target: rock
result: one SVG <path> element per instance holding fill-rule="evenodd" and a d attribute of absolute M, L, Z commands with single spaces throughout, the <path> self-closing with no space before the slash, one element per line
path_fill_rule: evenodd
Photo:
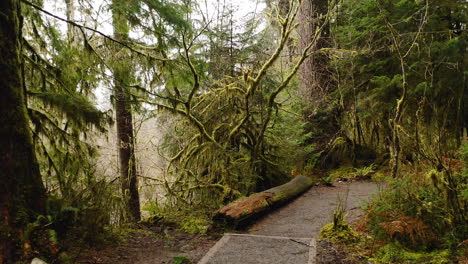
<path fill-rule="evenodd" d="M 38 258 L 34 258 L 31 263 L 32 264 L 48 264 L 46 262 Z"/>

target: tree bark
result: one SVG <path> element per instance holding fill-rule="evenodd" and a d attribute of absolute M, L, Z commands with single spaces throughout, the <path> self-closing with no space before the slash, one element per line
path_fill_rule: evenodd
<path fill-rule="evenodd" d="M 214 218 L 215 221 L 236 227 L 241 226 L 253 218 L 291 200 L 309 189 L 313 184 L 313 180 L 304 176 L 297 176 L 289 182 L 285 184 L 254 194 L 246 198 L 238 200 L 218 210 Z"/>
<path fill-rule="evenodd" d="M 67 35 L 68 41 L 72 47 L 77 48 L 75 47 L 79 47 L 79 45 L 82 40 L 80 36 L 80 30 L 76 27 L 74 25 L 68 24 L 67 27 Z M 75 0 L 65 0 L 66 6 L 66 16 L 68 20 L 72 21 L 76 21 L 76 5 Z"/>
<path fill-rule="evenodd" d="M 324 28 L 316 44 L 310 51 L 312 55 L 304 61 L 300 68 L 299 74 L 300 86 L 300 93 L 308 99 L 316 108 L 320 102 L 327 96 L 330 89 L 331 83 L 330 73 L 328 67 L 328 59 L 326 55 L 317 53 L 321 48 L 329 47 L 329 28 L 327 24 Z M 321 17 L 327 14 L 328 10 L 328 0 L 304 0 L 300 9 L 298 18 L 299 20 L 299 26 L 298 30 L 299 36 L 299 50 L 302 50 L 310 43 L 311 39 L 315 34 L 316 30 L 324 21 Z"/>
<path fill-rule="evenodd" d="M 19 0 L 2 0 L 0 4 L 0 49 L 2 53 L 2 58 L 0 62 L 0 146 L 0 263 L 13 263 L 17 257 L 18 243 L 22 237 L 24 227 L 39 214 L 43 214 L 45 210 L 45 189 L 42 182 L 39 168 L 34 151 L 31 133 L 29 128 L 21 70 L 21 30 L 22 20 Z"/>
<path fill-rule="evenodd" d="M 131 71 L 129 67 L 128 58 L 120 58 L 123 62 L 116 62 L 116 66 L 114 69 L 114 87 L 117 133 L 117 137 L 119 153 L 120 172 L 121 182 L 121 187 L 127 214 L 132 222 L 136 222 L 141 219 L 139 197 L 135 154 L 134 149 L 134 145 L 133 123 L 130 100 L 125 82 L 128 81 Z M 117 40 L 124 41 L 128 40 L 129 29 L 127 20 L 121 12 L 122 6 L 126 4 L 126 0 L 114 0 L 113 3 L 114 6 L 112 11 L 113 19 L 114 36 Z"/>
<path fill-rule="evenodd" d="M 114 89 L 116 104 L 116 113 L 117 135 L 119 152 L 119 156 L 121 180 L 123 197 L 124 197 L 127 209 L 133 221 L 139 221 L 141 217 L 140 214 L 140 209 L 138 187 L 136 168 L 136 162 L 134 150 L 134 140 L 132 115 L 128 98 L 122 84 L 118 81 L 118 76 L 114 79 L 115 85 Z"/>

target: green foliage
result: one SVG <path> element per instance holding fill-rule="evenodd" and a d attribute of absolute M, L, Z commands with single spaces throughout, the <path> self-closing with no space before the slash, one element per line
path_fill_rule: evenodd
<path fill-rule="evenodd" d="M 377 182 L 386 182 L 390 180 L 390 179 L 389 175 L 386 174 L 382 172 L 377 172 L 371 176 L 372 181 Z"/>
<path fill-rule="evenodd" d="M 338 206 L 334 211 L 332 216 L 333 222 L 326 225 L 322 228 L 319 235 L 320 239 L 325 239 L 335 243 L 354 244 L 360 241 L 360 237 L 352 228 L 352 227 L 345 222 L 345 217 L 344 202 L 343 197 L 338 197 Z"/>
<path fill-rule="evenodd" d="M 453 257 L 449 250 L 437 250 L 428 252 L 420 251 L 411 251 L 397 244 L 389 244 L 379 249 L 373 257 L 369 259 L 375 263 L 390 264 L 390 263 L 407 264 L 411 264 L 415 263 L 422 264 L 446 264 L 453 263 Z"/>
<path fill-rule="evenodd" d="M 105 127 L 112 120 L 106 114 L 100 111 L 84 96 L 78 93 L 67 93 L 45 92 L 30 93 L 32 101 L 36 98 L 43 102 L 48 108 L 43 109 L 60 109 L 67 121 L 72 122 L 78 127 L 86 127 L 92 125 L 97 128 L 102 132 L 106 131 Z M 42 111 L 40 115 L 38 112 L 34 112 L 34 117 L 40 120 L 33 119 L 36 121 L 36 125 L 39 126 L 45 123 L 41 117 L 45 118 L 46 114 Z M 55 115 L 55 118 L 60 120 L 60 116 Z"/>
<path fill-rule="evenodd" d="M 338 167 L 338 168 L 329 171 L 328 174 L 333 180 L 336 180 L 341 178 L 350 179 L 367 179 L 371 177 L 371 176 L 375 174 L 375 166 L 376 165 L 372 164 L 370 165 L 357 168 L 347 165 Z"/>
<path fill-rule="evenodd" d="M 340 178 L 352 178 L 354 170 L 356 169 L 351 166 L 342 166 L 335 169 L 329 171 L 329 175 L 335 180 L 339 179 Z"/>
<path fill-rule="evenodd" d="M 179 231 L 193 235 L 198 234 L 205 234 L 208 228 L 211 223 L 211 219 L 209 217 L 210 213 L 202 209 L 196 208 L 187 208 L 183 207 L 179 208 L 167 206 L 163 207 L 154 202 L 148 202 L 143 206 L 143 210 L 149 213 L 149 217 L 148 220 L 153 224 L 175 226 Z"/>
<path fill-rule="evenodd" d="M 375 173 L 375 168 L 374 164 L 369 165 L 371 166 L 367 166 L 359 168 L 354 168 L 354 172 L 353 174 L 354 178 L 363 179 L 368 178 L 373 174 Z"/>
<path fill-rule="evenodd" d="M 221 29 L 207 27 L 200 32 L 209 39 L 216 40 L 214 53 L 206 53 L 201 39 L 187 39 L 193 36 L 187 33 L 181 36 L 182 40 L 180 54 L 183 67 L 167 73 L 168 85 L 160 99 L 154 101 L 158 108 L 168 114 L 178 114 L 168 118 L 168 130 L 161 148 L 168 159 L 168 167 L 163 184 L 169 194 L 169 204 L 183 204 L 191 206 L 203 206 L 213 209 L 242 195 L 261 190 L 283 183 L 288 179 L 287 174 L 291 168 L 304 166 L 303 160 L 310 154 L 310 149 L 304 147 L 307 136 L 302 136 L 303 124 L 296 112 L 291 96 L 293 89 L 293 77 L 298 69 L 300 61 L 289 71 L 279 70 L 280 53 L 286 46 L 286 41 L 293 27 L 293 12 L 284 25 L 283 32 L 277 48 L 273 53 L 261 56 L 253 51 L 263 45 L 260 33 L 257 39 L 252 28 L 247 28 L 244 36 L 250 36 L 253 44 L 244 50 L 229 51 L 229 69 L 217 61 L 226 59 L 218 57 L 228 42 L 225 35 L 212 36 Z M 246 61 L 234 55 L 240 53 L 259 59 Z M 241 36 L 237 35 L 230 40 L 232 45 Z M 184 80 L 177 74 L 179 70 L 183 72 Z M 297 11 L 297 2 L 292 10 Z M 221 20 L 227 19 L 222 13 Z M 212 63 L 217 64 L 214 71 Z"/>
<path fill-rule="evenodd" d="M 321 163 L 322 163 L 320 167 L 330 169 L 335 168 L 341 166 L 350 166 L 354 164 L 355 158 L 355 154 L 352 142 L 346 137 L 337 137 L 331 141 L 324 152 L 326 153 L 321 159 Z"/>
<path fill-rule="evenodd" d="M 327 175 L 329 176 L 321 177 L 320 176 L 320 181 L 327 186 L 333 186 L 333 184 L 335 180 L 332 175 Z"/>
<path fill-rule="evenodd" d="M 319 51 L 329 56 L 337 85 L 318 109 L 311 109 L 296 92 L 297 84 L 293 77 L 298 66 L 295 56 L 283 56 L 287 52 L 272 52 L 272 44 L 293 54 L 297 45 L 295 37 L 289 34 L 295 27 L 292 17 L 282 17 L 277 27 L 284 26 L 282 34 L 271 33 L 279 29 L 268 27 L 259 33 L 258 26 L 266 21 L 252 18 L 242 27 L 235 27 L 230 7 L 217 11 L 215 24 L 190 14 L 199 7 L 194 1 L 162 0 L 114 1 L 109 10 L 125 17 L 117 27 L 117 32 L 143 35 L 138 41 L 126 37 L 119 45 L 83 29 L 79 44 L 68 39 L 59 25 L 48 20 L 33 8 L 24 6 L 23 70 L 28 112 L 41 171 L 51 197 L 48 214 L 29 225 L 27 235 L 43 229 L 42 239 L 53 244 L 62 238 L 96 244 L 106 240 L 108 225 L 121 223 L 119 190 L 96 174 L 97 151 L 90 138 L 104 132 L 111 119 L 108 113 L 100 111 L 93 102 L 95 88 L 122 81 L 126 94 L 133 104 L 132 110 L 142 110 L 144 103 L 152 104 L 167 127 L 160 149 L 168 159 L 166 175 L 158 181 L 168 193 L 165 205 L 149 204 L 144 208 L 153 218 L 177 224 L 178 229 L 191 233 L 204 233 L 209 225 L 209 212 L 220 205 L 244 195 L 282 183 L 290 170 L 348 166 L 330 173 L 323 181 L 330 184 L 339 176 L 367 177 L 375 171 L 371 164 L 376 152 L 386 153 L 393 142 L 392 131 L 400 131 L 403 159 L 409 163 L 420 161 L 430 162 L 433 170 L 427 176 L 409 175 L 391 182 L 389 189 L 369 205 L 369 229 L 380 239 L 396 242 L 413 249 L 453 248 L 467 236 L 466 213 L 468 198 L 468 144 L 464 142 L 459 157 L 466 163 L 461 171 L 457 171 L 444 161 L 456 160 L 455 150 L 459 145 L 467 111 L 466 78 L 466 34 L 467 8 L 464 0 L 444 0 L 418 1 L 411 0 L 343 1 L 330 28 L 330 36 L 336 46 Z M 324 236 L 353 238 L 352 231 L 337 214 L 332 230 L 328 226 Z M 396 128 L 390 124 L 405 81 L 408 89 L 402 120 Z M 0 226 L 0 236 L 10 236 L 8 228 Z M 392 249 L 382 249 L 382 259 L 389 255 Z M 374 174 L 374 179 L 386 179 L 384 174 Z M 115 79 L 108 78 L 108 69 Z M 21 219 L 28 212 L 19 212 Z"/>
<path fill-rule="evenodd" d="M 403 0 L 399 1 L 382 0 L 376 1 L 352 1 L 344 1 L 331 30 L 337 46 L 327 51 L 332 59 L 331 63 L 338 80 L 338 89 L 331 96 L 341 107 L 343 111 L 340 124 L 342 129 L 353 142 L 360 142 L 382 153 L 387 151 L 392 141 L 392 128 L 388 120 L 393 118 L 397 100 L 402 95 L 403 75 L 397 49 L 403 52 L 407 94 L 403 108 L 403 118 L 399 128 L 401 136 L 400 144 L 404 155 L 419 159 L 421 151 L 423 157 L 435 150 L 438 154 L 449 152 L 458 146 L 463 124 L 462 117 L 467 111 L 466 105 L 460 103 L 466 95 L 464 89 L 466 82 L 463 71 L 467 61 L 462 59 L 467 45 L 466 30 L 463 30 L 467 15 L 465 4 L 458 0 L 440 1 L 429 1 L 426 7 L 426 1 Z M 390 29 L 388 23 L 392 25 Z"/>
<path fill-rule="evenodd" d="M 121 203 L 120 198 L 115 196 L 113 187 L 102 181 L 97 182 L 90 182 L 86 184 L 84 189 L 81 190 L 80 196 L 76 196 L 76 200 L 70 201 L 50 195 L 48 202 L 48 222 L 44 224 L 48 226 L 57 233 L 57 238 L 64 249 L 68 246 L 72 245 L 89 246 L 101 246 L 113 241 L 117 240 L 117 236 L 113 229 L 109 225 L 118 219 L 118 215 L 121 211 Z"/>
<path fill-rule="evenodd" d="M 454 177 L 459 184 L 453 185 L 455 190 L 449 189 L 448 184 L 444 184 L 444 173 L 432 171 L 426 176 L 416 172 L 412 175 L 408 175 L 403 178 L 391 181 L 386 189 L 368 205 L 367 228 L 377 239 L 396 242 L 409 249 L 416 250 L 433 250 L 434 248 L 453 249 L 467 237 L 468 227 L 465 220 L 467 216 L 464 209 L 458 210 L 454 203 L 463 208 L 467 205 L 461 195 L 463 186 L 460 182 L 461 174 Z M 452 196 L 454 192 L 458 196 Z"/>
<path fill-rule="evenodd" d="M 177 31 L 189 30 L 191 26 L 184 16 L 190 11 L 188 7 L 178 1 L 142 0 L 144 1 L 134 1 L 129 4 L 127 3 L 116 1 L 111 5 L 111 8 L 125 14 L 125 15 L 134 27 L 142 27 L 149 35 L 162 36 L 166 37 L 163 34 L 171 29 Z"/>
<path fill-rule="evenodd" d="M 359 240 L 359 236 L 348 224 L 344 223 L 340 224 L 340 226 L 339 227 L 335 227 L 333 223 L 329 223 L 322 228 L 320 232 L 320 239 L 325 239 L 330 241 L 334 243 L 339 243 L 350 244 L 355 243 Z"/>
<path fill-rule="evenodd" d="M 175 264 L 179 264 L 190 263 L 190 262 L 189 258 L 188 258 L 184 256 L 177 256 L 173 258 L 173 262 L 171 263 Z"/>
<path fill-rule="evenodd" d="M 52 260 L 56 260 L 62 250 L 66 250 L 69 245 L 98 245 L 113 239 L 108 227 L 112 218 L 115 223 L 120 201 L 114 197 L 115 189 L 96 174 L 96 166 L 97 150 L 91 138 L 106 132 L 108 125 L 113 123 L 109 113 L 99 110 L 93 101 L 93 92 L 102 82 L 103 77 L 100 59 L 86 37 L 73 27 L 75 36 L 65 34 L 56 22 L 50 21 L 37 10 L 24 5 L 23 48 L 22 56 L 25 97 L 37 158 L 49 198 L 46 215 L 42 215 L 34 222 L 29 224 L 25 233 L 26 239 L 42 252 L 40 253 Z M 83 41 L 78 44 L 77 39 Z"/>
<path fill-rule="evenodd" d="M 273 126 L 268 135 L 268 143 L 274 147 L 274 155 L 278 157 L 277 159 L 278 167 L 282 168 L 283 171 L 289 171 L 302 165 L 310 169 L 315 168 L 319 160 L 321 153 L 313 144 L 309 144 L 311 134 L 306 132 L 306 123 L 299 119 L 294 113 L 296 106 L 292 105 L 282 107 L 284 111 L 279 111 L 275 117 Z M 292 103 L 299 100 L 298 98 L 294 98 Z"/>
<path fill-rule="evenodd" d="M 182 224 L 180 228 L 183 231 L 190 234 L 202 234 L 206 233 L 208 226 L 209 222 L 205 219 L 195 218 L 187 218 Z"/>
<path fill-rule="evenodd" d="M 462 145 L 460 149 L 460 153 L 459 154 L 464 164 L 464 165 L 461 172 L 460 173 L 460 194 L 461 198 L 466 205 L 468 202 L 468 141 L 465 140 Z"/>
<path fill-rule="evenodd" d="M 163 209 L 159 207 L 159 206 L 156 202 L 148 201 L 142 206 L 142 210 L 147 212 L 150 216 L 150 218 L 158 218 L 163 217 Z"/>

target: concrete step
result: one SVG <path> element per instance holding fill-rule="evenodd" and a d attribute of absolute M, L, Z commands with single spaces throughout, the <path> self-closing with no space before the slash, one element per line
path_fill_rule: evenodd
<path fill-rule="evenodd" d="M 290 264 L 315 264 L 316 250 L 316 240 L 312 238 L 270 236 L 260 235 L 226 233 L 209 251 L 197 264 Z"/>

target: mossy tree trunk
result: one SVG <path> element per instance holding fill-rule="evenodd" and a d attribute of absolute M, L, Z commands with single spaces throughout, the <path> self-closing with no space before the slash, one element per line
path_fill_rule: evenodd
<path fill-rule="evenodd" d="M 114 59 L 120 60 L 114 63 L 114 91 L 116 116 L 117 134 L 122 191 L 124 199 L 126 210 L 132 222 L 136 222 L 141 219 L 138 186 L 136 167 L 136 162 L 134 146 L 133 120 L 130 99 L 127 86 L 131 76 L 130 59 L 128 56 L 118 56 Z M 128 0 L 113 0 L 113 19 L 114 37 L 118 40 L 124 42 L 128 40 L 129 26 L 127 21 L 122 11 Z M 125 54 L 125 50 L 120 53 Z"/>
<path fill-rule="evenodd" d="M 27 223 L 31 222 L 36 215 L 44 213 L 45 209 L 45 191 L 42 182 L 38 164 L 35 156 L 31 133 L 29 129 L 25 97 L 21 69 L 21 25 L 20 0 L 1 0 L 0 5 L 0 48 L 2 55 L 0 63 L 0 147 L 0 263 L 13 263 L 16 258 L 20 248 L 20 241 L 23 235 L 23 230 Z"/>

